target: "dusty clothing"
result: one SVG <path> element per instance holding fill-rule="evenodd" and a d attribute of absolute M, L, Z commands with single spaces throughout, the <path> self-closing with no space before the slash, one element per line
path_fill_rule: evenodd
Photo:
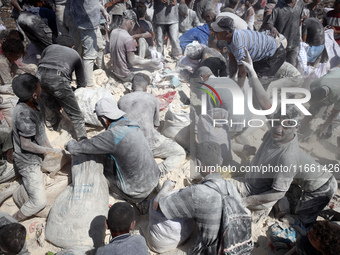
<path fill-rule="evenodd" d="M 250 30 L 254 30 L 255 15 L 255 11 L 254 11 L 253 7 L 249 7 L 246 11 L 244 15 L 244 17 L 245 21 L 248 15 L 248 13 L 251 9 L 253 11 L 253 15 L 251 15 L 247 23 L 248 26 Z"/>
<path fill-rule="evenodd" d="M 11 130 L 8 128 L 2 125 L 0 125 L 0 158 L 1 156 L 0 163 L 0 183 L 3 183 L 8 181 L 14 178 L 15 176 L 15 172 L 13 166 L 13 164 L 8 163 L 6 159 L 6 152 L 9 150 L 13 149 L 12 134 Z"/>
<path fill-rule="evenodd" d="M 20 27 L 28 38 L 39 50 L 41 52 L 48 46 L 53 44 L 53 39 L 52 32 L 51 28 L 47 25 L 39 15 L 36 15 L 26 11 L 21 13 L 17 21 Z"/>
<path fill-rule="evenodd" d="M 45 113 L 46 120 L 50 126 L 58 125 L 61 118 L 60 108 L 63 107 L 63 108 L 73 124 L 78 140 L 87 136 L 85 126 L 83 115 L 76 100 L 74 93 L 70 85 L 73 71 L 75 71 L 78 88 L 87 86 L 86 85 L 83 65 L 80 55 L 74 50 L 64 46 L 54 44 L 46 48 L 42 54 L 42 58 L 38 70 L 37 76 L 39 77 L 42 90 L 42 97 L 44 101 Z"/>
<path fill-rule="evenodd" d="M 12 79 L 12 74 L 10 74 L 14 71 L 15 72 L 18 68 L 16 64 L 14 63 L 10 63 L 8 59 L 2 54 L 0 54 L 0 85 L 6 85 L 11 87 Z"/>
<path fill-rule="evenodd" d="M 130 72 L 129 67 L 127 56 L 127 52 L 136 52 L 136 47 L 135 42 L 131 35 L 125 30 L 120 28 L 117 28 L 111 32 L 110 39 L 110 47 L 111 59 L 113 63 L 113 71 L 115 75 L 119 78 L 125 78 L 131 75 L 131 70 Z"/>
<path fill-rule="evenodd" d="M 248 24 L 241 18 L 235 14 L 230 12 L 222 12 L 216 16 L 218 17 L 216 18 L 223 17 L 230 17 L 234 22 L 235 29 L 239 30 L 244 29 L 242 30 L 247 30 L 248 28 Z"/>
<path fill-rule="evenodd" d="M 25 168 L 30 165 L 41 165 L 43 156 L 42 154 L 37 154 L 26 151 L 21 148 L 20 136 L 27 138 L 31 138 L 32 142 L 45 147 L 46 136 L 44 123 L 43 118 L 39 105 L 36 104 L 37 111 L 33 109 L 24 103 L 19 101 L 13 111 L 12 119 L 13 139 L 14 151 L 13 155 L 15 164 L 18 169 Z"/>
<path fill-rule="evenodd" d="M 12 216 L 11 217 L 8 213 L 4 212 L 0 212 L 0 228 L 8 224 L 14 223 L 18 223 L 17 222 Z M 17 255 L 28 255 L 31 253 L 27 250 L 26 241 L 22 249 Z M 0 248 L 0 252 L 1 254 L 1 250 Z"/>
<path fill-rule="evenodd" d="M 294 47 L 299 46 L 300 40 L 300 34 L 299 25 L 302 18 L 303 11 L 304 5 L 302 0 L 297 0 L 295 5 L 292 9 L 284 0 L 280 0 L 276 6 L 273 10 L 271 15 L 267 23 L 274 25 L 273 26 L 277 29 L 279 33 L 284 35 L 286 38 L 288 43 L 287 47 L 288 49 Z"/>
<path fill-rule="evenodd" d="M 77 87 L 86 87 L 85 77 L 84 72 L 83 66 L 81 58 L 77 52 L 73 49 L 59 45 L 55 44 L 50 46 L 45 49 L 41 56 L 41 60 L 39 64 L 39 68 L 43 67 L 48 69 L 59 70 L 62 76 L 64 76 L 68 81 L 72 82 L 72 74 L 75 70 L 76 77 Z"/>
<path fill-rule="evenodd" d="M 137 92 L 130 93 L 122 97 L 118 102 L 118 106 L 122 111 L 126 112 L 126 117 L 138 123 L 149 145 L 151 150 L 159 146 L 160 144 L 160 138 L 161 134 L 154 128 L 160 126 L 159 117 L 159 101 L 155 96 L 145 92 L 135 91 Z"/>
<path fill-rule="evenodd" d="M 78 28 L 83 30 L 90 29 L 94 29 L 98 27 L 100 23 L 100 8 L 99 1 L 87 0 L 71 0 L 71 11 L 73 19 Z"/>
<path fill-rule="evenodd" d="M 144 19 L 141 19 L 138 21 L 140 26 L 138 27 L 134 30 L 134 34 L 140 34 L 148 32 L 149 33 L 152 35 L 153 35 L 153 28 L 151 22 L 148 21 Z M 153 37 L 149 37 L 151 38 L 145 38 L 150 48 L 154 46 Z"/>
<path fill-rule="evenodd" d="M 158 0 L 154 1 L 154 13 L 152 23 L 155 25 L 168 25 L 172 24 L 180 22 L 179 21 L 178 7 L 177 4 L 174 6 L 164 3 L 163 4 L 161 0 Z"/>
<path fill-rule="evenodd" d="M 180 14 L 179 17 L 179 32 L 182 33 L 183 33 L 194 27 L 198 26 L 200 22 L 197 16 L 196 12 L 190 9 L 188 9 L 188 13 L 187 17 L 183 18 Z"/>
<path fill-rule="evenodd" d="M 118 103 L 118 107 L 126 113 L 127 118 L 135 121 L 139 124 L 153 154 L 153 156 L 166 159 L 158 165 L 160 170 L 163 175 L 171 171 L 185 159 L 186 154 L 183 148 L 173 140 L 165 137 L 154 128 L 159 126 L 159 102 L 156 97 L 146 92 L 133 92 L 122 97 Z"/>
<path fill-rule="evenodd" d="M 191 218 L 195 220 L 198 226 L 199 232 L 196 244 L 189 252 L 189 254 L 217 254 L 218 235 L 220 227 L 222 210 L 222 199 L 220 194 L 203 183 L 214 180 L 213 181 L 217 183 L 223 193 L 229 194 L 239 201 L 241 200 L 235 188 L 230 182 L 223 179 L 219 174 L 214 174 L 210 174 L 206 176 L 202 184 L 190 186 L 175 193 L 169 195 L 160 199 L 159 204 L 161 210 L 167 219 L 184 218 Z"/>
<path fill-rule="evenodd" d="M 145 240 L 142 236 L 137 234 L 132 236 L 128 233 L 127 234 L 123 234 L 116 237 L 111 240 L 109 244 L 104 246 L 104 247 L 99 248 L 96 253 L 98 255 L 119 255 L 134 254 L 147 255 L 149 254 L 147 245 L 146 244 Z"/>
<path fill-rule="evenodd" d="M 196 0 L 194 4 L 193 9 L 196 13 L 201 23 L 205 23 L 205 20 L 203 19 L 205 12 L 206 11 L 210 9 L 211 9 L 212 1 L 210 0 Z"/>
<path fill-rule="evenodd" d="M 111 124 L 107 130 L 90 139 L 86 139 L 79 142 L 68 143 L 68 149 L 71 154 L 107 154 L 110 160 L 110 169 L 106 169 L 112 174 L 114 185 L 132 201 L 137 203 L 142 201 L 151 193 L 158 183 L 160 172 L 154 159 L 152 153 L 144 136 L 137 123 L 123 117 Z"/>
<path fill-rule="evenodd" d="M 340 77 L 340 70 L 335 70 L 331 72 L 330 72 L 324 76 L 312 82 L 310 86 L 311 90 L 323 86 L 327 86 L 329 89 L 329 93 L 327 97 L 324 101 L 320 102 L 324 105 L 330 105 L 334 104 L 334 109 L 339 110 L 340 110 L 340 88 L 338 85 L 338 81 Z"/>
<path fill-rule="evenodd" d="M 324 28 L 322 24 L 317 19 L 313 18 L 308 18 L 303 21 L 302 26 L 302 36 L 307 35 L 306 43 L 310 45 L 311 46 L 316 46 L 323 45 L 325 42 Z"/>
<path fill-rule="evenodd" d="M 45 187 L 42 175 L 41 166 L 37 164 L 26 165 L 24 168 L 19 168 L 18 171 L 22 178 L 23 185 L 28 196 L 28 201 L 24 203 L 20 209 L 23 214 L 28 217 L 33 215 L 37 213 L 45 207 L 47 200 L 45 192 Z"/>
<path fill-rule="evenodd" d="M 216 77 L 226 77 L 227 75 L 227 63 L 223 55 L 216 50 L 211 48 L 204 48 L 202 53 L 202 57 L 197 69 L 201 67 L 202 66 L 206 66 L 210 68 L 210 69 Z"/>
<path fill-rule="evenodd" d="M 209 27 L 208 24 L 204 24 L 203 26 L 198 26 L 191 29 L 182 34 L 179 39 L 180 41 L 180 46 L 183 51 L 185 50 L 186 46 L 194 41 L 198 41 L 201 45 L 202 44 L 208 45 L 208 41 L 210 33 Z"/>

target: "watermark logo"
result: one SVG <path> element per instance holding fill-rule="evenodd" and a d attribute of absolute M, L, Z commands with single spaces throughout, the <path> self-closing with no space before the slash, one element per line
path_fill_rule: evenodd
<path fill-rule="evenodd" d="M 221 99 L 219 95 L 215 89 L 211 86 L 207 84 L 201 82 L 197 82 L 200 84 L 207 87 L 208 88 L 216 95 L 219 100 L 221 106 L 223 106 Z M 216 100 L 215 99 L 211 93 L 211 92 L 203 88 L 199 87 L 198 88 L 204 91 L 211 97 L 214 102 L 215 106 L 217 106 Z M 206 103 L 206 100 L 205 101 Z"/>

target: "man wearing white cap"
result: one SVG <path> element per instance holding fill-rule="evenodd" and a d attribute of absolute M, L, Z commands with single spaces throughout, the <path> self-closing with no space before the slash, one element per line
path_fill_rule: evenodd
<path fill-rule="evenodd" d="M 137 123 L 124 117 L 125 113 L 118 109 L 116 101 L 109 98 L 103 98 L 96 103 L 95 110 L 99 120 L 107 130 L 89 139 L 85 139 L 77 143 L 75 140 L 70 140 L 65 147 L 72 155 L 83 154 L 105 154 L 110 160 L 109 164 L 110 168 L 107 172 L 110 183 L 110 189 L 115 193 L 121 196 L 131 203 L 136 204 L 137 208 L 140 209 L 141 213 L 145 213 L 144 209 L 149 205 L 145 202 L 148 196 L 158 184 L 160 173 L 158 166 L 148 145 L 148 143 Z M 144 204 L 148 205 L 144 208 Z"/>

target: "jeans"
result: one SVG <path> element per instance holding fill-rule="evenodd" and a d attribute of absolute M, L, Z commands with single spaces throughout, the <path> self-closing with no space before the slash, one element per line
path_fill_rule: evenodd
<path fill-rule="evenodd" d="M 57 70 L 55 69 L 39 68 L 38 72 L 39 72 L 41 88 L 42 88 L 42 96 L 44 101 L 44 105 L 46 110 L 45 116 L 47 121 L 52 125 L 57 125 L 61 117 L 60 110 L 62 106 L 67 115 L 70 119 L 74 127 L 77 138 L 77 140 L 87 137 L 83 115 L 76 100 L 74 93 L 67 78 L 63 77 L 62 75 L 58 75 Z"/>
<path fill-rule="evenodd" d="M 30 165 L 23 169 L 19 169 L 19 172 L 22 177 L 23 184 L 26 191 L 28 195 L 29 200 L 25 203 L 23 205 L 20 209 L 23 214 L 28 217 L 33 215 L 37 213 L 43 209 L 46 205 L 46 197 L 44 183 L 42 176 L 41 167 L 40 165 L 34 164 L 35 165 Z"/>
<path fill-rule="evenodd" d="M 163 54 L 164 55 L 163 49 L 164 43 L 164 38 L 167 31 L 169 38 L 171 42 L 172 49 L 171 50 L 171 55 L 174 57 L 180 56 L 182 51 L 180 47 L 179 36 L 179 32 L 178 23 L 173 23 L 175 24 L 154 24 L 154 29 L 156 40 L 157 47 L 157 51 Z"/>

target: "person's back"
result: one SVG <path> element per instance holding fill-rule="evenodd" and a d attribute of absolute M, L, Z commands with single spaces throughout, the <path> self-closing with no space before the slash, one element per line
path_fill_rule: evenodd
<path fill-rule="evenodd" d="M 141 91 L 137 91 L 123 96 L 118 103 L 118 107 L 122 110 L 127 113 L 126 116 L 129 119 L 136 121 L 140 126 L 143 133 L 149 144 L 150 148 L 154 148 L 158 146 L 160 134 L 154 127 L 159 125 L 159 103 L 157 98 L 151 94 Z"/>
<path fill-rule="evenodd" d="M 111 240 L 109 244 L 102 247 L 97 250 L 96 255 L 126 255 L 128 254 L 149 255 L 145 240 L 141 235 L 132 235 L 132 236 L 128 233 L 116 237 Z"/>
<path fill-rule="evenodd" d="M 118 76 L 119 77 L 128 77 L 131 73 L 130 69 L 129 71 L 129 66 L 127 56 L 127 52 L 132 52 L 136 51 L 136 47 L 135 42 L 134 40 L 126 30 L 119 28 L 117 28 L 111 32 L 110 39 L 110 48 L 111 58 L 113 62 L 113 68 L 114 74 Z"/>
<path fill-rule="evenodd" d="M 307 35 L 306 39 L 306 43 L 310 45 L 311 46 L 317 46 L 321 45 L 325 43 L 325 39 L 324 28 L 320 21 L 319 21 L 315 18 L 306 18 L 302 23 L 302 36 Z"/>
<path fill-rule="evenodd" d="M 184 52 L 186 46 L 190 43 L 194 41 L 197 41 L 202 44 L 208 45 L 208 41 L 210 33 L 209 26 L 208 24 L 204 24 L 203 26 L 198 26 L 191 29 L 187 31 L 183 34 L 180 37 L 180 46 Z"/>
<path fill-rule="evenodd" d="M 82 64 L 81 58 L 77 51 L 71 48 L 56 44 L 54 44 L 47 47 L 43 52 L 41 56 L 41 60 L 39 64 L 39 68 L 44 67 L 42 68 L 47 68 L 56 70 L 60 70 L 65 77 L 70 81 L 72 80 L 72 74 L 75 70 L 77 77 L 77 81 L 78 87 L 84 87 L 86 86 Z"/>
<path fill-rule="evenodd" d="M 227 75 L 227 64 L 225 59 L 222 54 L 217 51 L 217 50 L 210 48 L 204 48 L 202 53 L 202 57 L 197 69 L 202 66 L 206 66 L 210 68 L 210 69 L 216 77 L 226 77 Z"/>

